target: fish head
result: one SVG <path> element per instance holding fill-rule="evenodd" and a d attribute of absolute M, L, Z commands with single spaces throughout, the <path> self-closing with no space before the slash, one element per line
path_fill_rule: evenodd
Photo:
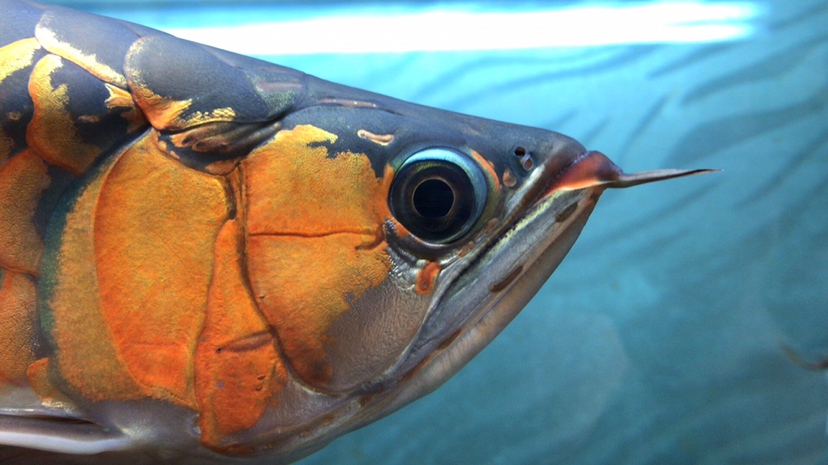
<path fill-rule="evenodd" d="M 310 78 L 306 99 L 281 121 L 281 130 L 240 165 L 247 181 L 245 214 L 248 226 L 246 257 L 252 292 L 259 307 L 276 334 L 291 381 L 256 427 L 244 433 L 243 443 L 270 448 L 289 418 L 299 418 L 303 434 L 281 444 L 280 449 L 320 448 L 335 437 L 381 418 L 437 388 L 476 355 L 509 323 L 542 286 L 568 252 L 604 190 L 696 173 L 672 170 L 626 175 L 602 153 L 589 151 L 576 140 L 555 132 L 493 121 L 424 107 Z"/>

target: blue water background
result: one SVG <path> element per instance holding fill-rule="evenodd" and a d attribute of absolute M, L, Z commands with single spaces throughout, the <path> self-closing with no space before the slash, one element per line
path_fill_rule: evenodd
<path fill-rule="evenodd" d="M 262 57 L 333 81 L 440 108 L 559 131 L 607 154 L 628 172 L 662 168 L 720 168 L 722 173 L 606 192 L 575 247 L 548 283 L 507 329 L 468 366 L 436 392 L 389 417 L 341 439 L 302 464 L 498 463 L 606 463 L 623 464 L 702 463 L 805 464 L 828 463 L 828 442 L 825 429 L 828 392 L 825 373 L 797 367 L 780 347 L 787 344 L 809 362 L 828 358 L 828 2 L 821 0 L 775 0 L 763 2 L 754 34 L 745 40 L 710 44 L 654 44 L 490 52 L 437 52 L 269 56 Z M 162 28 L 196 24 L 239 24 L 251 17 L 299 18 L 323 11 L 335 14 L 342 5 L 192 2 L 93 2 L 69 5 Z M 524 4 L 528 7 L 582 4 L 574 1 Z M 514 3 L 478 3 L 482 10 Z M 274 42 L 303 39 L 274 36 Z"/>

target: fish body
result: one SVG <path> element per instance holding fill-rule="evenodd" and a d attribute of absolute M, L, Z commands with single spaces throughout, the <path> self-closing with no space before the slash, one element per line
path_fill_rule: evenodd
<path fill-rule="evenodd" d="M 298 71 L 183 40 L 135 24 L 28 1 L 0 0 L 0 376 L 0 444 L 80 460 L 123 458 L 197 463 L 272 456 L 285 464 L 313 452 L 339 436 L 384 416 L 438 387 L 490 342 L 533 296 L 568 252 L 604 190 L 700 172 L 671 170 L 626 175 L 606 157 L 561 134 L 437 110 L 317 79 Z"/>

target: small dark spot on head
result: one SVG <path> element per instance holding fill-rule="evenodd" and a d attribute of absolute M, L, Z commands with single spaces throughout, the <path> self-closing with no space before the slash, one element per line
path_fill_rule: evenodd
<path fill-rule="evenodd" d="M 216 351 L 216 353 L 222 353 L 223 349 L 224 348 L 217 348 Z"/>
<path fill-rule="evenodd" d="M 560 223 L 566 221 L 577 209 L 578 203 L 573 203 L 560 212 L 556 216 L 556 222 Z"/>
<path fill-rule="evenodd" d="M 459 249 L 457 252 L 457 257 L 463 257 L 473 250 L 475 250 L 474 249 L 476 245 L 474 241 L 470 241 Z"/>
<path fill-rule="evenodd" d="M 515 156 L 520 157 L 524 157 L 526 154 L 526 150 L 524 147 L 520 147 L 515 148 L 514 152 Z"/>
<path fill-rule="evenodd" d="M 429 359 L 430 358 L 426 357 L 418 362 L 418 363 L 407 372 L 402 375 L 398 378 L 398 382 L 402 383 L 407 381 L 415 375 L 428 363 Z"/>
<path fill-rule="evenodd" d="M 509 168 L 507 166 L 504 170 L 503 179 L 503 183 L 507 188 L 511 188 L 515 186 L 517 180 L 516 179 Z"/>
<path fill-rule="evenodd" d="M 262 374 L 257 377 L 257 380 L 261 381 L 265 380 L 266 376 L 267 375 Z"/>
<path fill-rule="evenodd" d="M 441 270 L 439 262 L 429 262 L 417 273 L 416 284 L 416 292 L 419 294 L 426 294 L 432 291 L 437 277 Z"/>
<path fill-rule="evenodd" d="M 218 380 L 216 383 L 216 387 L 219 389 L 223 389 L 225 386 L 225 382 L 222 380 Z"/>
<path fill-rule="evenodd" d="M 83 124 L 92 124 L 97 123 L 100 121 L 100 117 L 96 115 L 84 115 L 77 118 L 77 122 Z"/>
<path fill-rule="evenodd" d="M 484 230 L 484 234 L 488 235 L 492 233 L 497 227 L 500 221 L 499 218 L 492 218 L 487 224 L 485 229 Z"/>
<path fill-rule="evenodd" d="M 441 342 L 438 347 L 438 350 L 443 350 L 445 349 L 452 344 L 461 333 L 462 332 L 462 328 L 457 330 Z"/>
<path fill-rule="evenodd" d="M 504 290 L 519 276 L 523 269 L 523 265 L 520 265 L 515 268 L 507 275 L 502 279 L 496 283 L 492 284 L 490 287 L 490 292 L 495 293 L 500 292 Z"/>
<path fill-rule="evenodd" d="M 236 442 L 234 442 L 226 445 L 227 446 L 222 446 L 222 452 L 224 453 L 238 455 L 243 455 L 252 453 L 255 449 L 242 445 Z"/>

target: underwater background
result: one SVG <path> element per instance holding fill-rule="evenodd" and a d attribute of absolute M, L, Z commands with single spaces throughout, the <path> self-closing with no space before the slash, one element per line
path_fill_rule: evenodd
<path fill-rule="evenodd" d="M 513 463 L 620 464 L 693 463 L 828 464 L 828 383 L 824 372 L 802 367 L 828 360 L 828 0 L 600 2 L 560 1 L 535 2 L 159 1 L 53 1 L 51 2 L 136 22 L 295 68 L 329 80 L 444 109 L 562 132 L 609 156 L 628 172 L 665 168 L 719 168 L 720 173 L 606 192 L 573 250 L 539 294 L 491 345 L 436 392 L 384 419 L 340 439 L 300 464 Z M 372 17 L 377 30 L 348 21 L 361 14 Z M 307 22 L 322 17 L 340 29 L 310 28 Z M 449 11 L 445 22 L 418 22 L 417 18 Z M 280 22 L 262 35 L 256 27 Z"/>

